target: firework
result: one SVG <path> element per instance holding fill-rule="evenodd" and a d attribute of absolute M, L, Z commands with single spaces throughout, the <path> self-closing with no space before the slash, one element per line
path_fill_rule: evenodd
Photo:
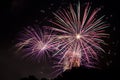
<path fill-rule="evenodd" d="M 19 41 L 16 45 L 17 49 L 18 47 L 17 51 L 23 51 L 24 53 L 24 57 L 26 57 L 30 56 L 38 60 L 39 62 L 42 58 L 43 59 L 45 60 L 46 56 L 50 56 L 49 52 L 55 49 L 54 47 L 55 47 L 53 40 L 54 38 L 50 35 L 52 32 L 53 31 L 49 31 L 49 35 L 48 36 L 48 31 L 43 30 L 38 27 L 32 28 L 34 27 L 27 27 L 29 28 L 25 28 L 23 32 L 21 32 L 21 36 L 23 36 L 19 38 Z"/>
<path fill-rule="evenodd" d="M 55 61 L 55 65 L 54 68 L 59 68 L 57 71 L 61 70 L 61 65 L 64 71 L 73 67 L 87 66 L 92 66 L 92 65 L 96 59 L 97 62 L 99 56 L 101 52 L 103 53 L 104 51 L 101 46 L 101 44 L 105 44 L 104 40 L 101 39 L 104 38 L 108 36 L 108 34 L 106 34 L 104 29 L 109 26 L 109 25 L 104 22 L 103 21 L 104 16 L 98 17 L 97 18 L 97 14 L 100 10 L 100 8 L 98 8 L 93 10 L 92 11 L 89 2 L 81 11 L 81 8 L 80 3 L 78 3 L 76 10 L 70 3 L 70 7 L 65 9 L 59 10 L 55 13 L 54 12 L 55 18 L 52 20 L 49 21 L 54 25 L 56 25 L 54 27 L 50 25 L 51 26 L 43 27 L 46 30 L 42 30 L 39 28 L 36 29 L 31 27 L 30 28 L 26 28 L 24 32 L 22 32 L 22 39 L 21 37 L 19 43 L 16 44 L 16 47 L 18 47 L 18 51 L 22 50 L 23 51 L 28 51 L 26 52 L 25 53 L 25 57 L 30 56 L 34 57 L 39 60 L 45 56 L 49 56 L 53 58 L 57 58 L 58 60 L 59 61 Z"/>
<path fill-rule="evenodd" d="M 60 59 L 59 63 L 62 63 L 63 65 L 64 70 L 71 69 L 73 67 L 80 67 L 80 65 L 88 66 L 86 65 L 89 64 L 93 63 L 93 60 L 91 59 L 96 59 L 96 61 L 99 54 L 98 51 L 105 51 L 101 48 L 100 44 L 105 44 L 105 42 L 101 39 L 107 36 L 108 35 L 104 33 L 104 28 L 108 27 L 109 25 L 102 21 L 104 16 L 97 18 L 96 15 L 100 9 L 99 7 L 91 12 L 91 8 L 88 3 L 84 9 L 84 13 L 81 11 L 80 4 L 78 4 L 77 9 L 76 11 L 70 3 L 70 5 L 69 9 L 64 9 L 60 10 L 55 13 L 54 12 L 55 17 L 55 21 L 49 21 L 58 27 L 52 27 L 52 30 L 57 31 L 55 32 L 61 33 L 56 36 L 59 42 L 58 42 L 61 47 L 58 52 L 53 55 L 54 56 L 60 54 L 61 54 L 62 58 Z"/>

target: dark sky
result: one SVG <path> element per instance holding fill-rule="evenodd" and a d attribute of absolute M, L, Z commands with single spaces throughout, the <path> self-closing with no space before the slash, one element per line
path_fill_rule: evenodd
<path fill-rule="evenodd" d="M 0 80 L 18 80 L 23 77 L 26 77 L 30 75 L 34 75 L 38 78 L 40 78 L 48 76 L 47 74 L 51 72 L 51 69 L 46 65 L 40 64 L 26 60 L 22 60 L 21 57 L 17 56 L 13 51 L 13 47 L 15 42 L 16 37 L 19 31 L 23 29 L 22 28 L 35 23 L 40 23 L 42 26 L 42 23 L 48 19 L 52 13 L 59 9 L 61 6 L 65 6 L 69 4 L 70 2 L 73 3 L 77 3 L 77 0 L 2 0 L 1 4 L 2 8 L 0 11 L 0 53 Z M 102 13 L 106 15 L 108 17 L 108 21 L 111 25 L 111 27 L 109 27 L 108 31 L 110 34 L 110 40 L 108 40 L 108 41 L 110 45 L 110 52 L 112 55 L 110 63 L 111 63 L 109 69 L 114 72 L 117 71 L 118 71 L 120 62 L 119 61 L 120 59 L 119 50 L 118 48 L 120 47 L 119 44 L 120 25 L 119 20 L 120 17 L 119 12 L 120 11 L 119 6 L 120 8 L 118 0 L 115 1 L 111 0 L 81 0 L 81 4 L 82 4 L 89 1 L 93 3 L 93 5 L 99 7 L 104 6 L 103 9 Z"/>

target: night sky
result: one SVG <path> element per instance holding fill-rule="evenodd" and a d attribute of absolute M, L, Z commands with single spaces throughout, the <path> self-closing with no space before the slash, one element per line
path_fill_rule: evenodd
<path fill-rule="evenodd" d="M 64 7 L 69 5 L 69 3 L 73 3 L 73 4 L 78 2 L 78 0 L 0 0 L 2 1 L 1 3 L 0 1 L 2 8 L 0 11 L 0 80 L 18 80 L 23 77 L 28 77 L 29 75 L 33 75 L 39 79 L 43 77 L 47 77 L 48 79 L 50 72 L 51 74 L 52 70 L 47 63 L 45 64 L 41 63 L 41 64 L 34 61 L 23 59 L 15 53 L 14 47 L 16 40 L 18 34 L 23 28 L 33 24 L 36 24 L 43 25 L 47 23 L 46 21 L 52 17 L 52 13 L 58 10 L 60 9 L 58 8 Z M 109 45 L 108 48 L 110 50 L 106 50 L 108 54 L 109 58 L 108 59 L 104 59 L 102 62 L 104 63 L 104 60 L 107 61 L 105 64 L 106 66 L 103 72 L 100 73 L 103 74 L 105 70 L 109 76 L 106 77 L 113 76 L 113 78 L 117 77 L 119 70 L 120 66 L 120 51 L 120 44 L 119 39 L 120 35 L 120 24 L 119 20 L 120 16 L 119 10 L 120 11 L 119 6 L 120 8 L 118 0 L 81 0 L 81 4 L 83 4 L 86 2 L 92 2 L 93 6 L 98 7 L 102 7 L 102 11 L 101 13 L 106 15 L 106 17 L 109 24 L 110 22 L 110 26 L 107 30 L 107 31 L 110 35 L 110 36 L 107 41 Z M 82 68 L 84 75 L 82 76 L 85 76 L 86 75 L 87 69 L 83 70 Z M 79 71 L 78 73 L 76 72 L 77 73 L 73 73 L 78 75 Z M 94 73 L 90 73 L 88 74 L 93 74 L 94 76 Z"/>

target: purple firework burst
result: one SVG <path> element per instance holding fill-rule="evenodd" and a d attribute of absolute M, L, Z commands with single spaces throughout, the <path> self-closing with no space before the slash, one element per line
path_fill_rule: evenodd
<path fill-rule="evenodd" d="M 93 59 L 97 60 L 99 55 L 98 51 L 105 51 L 101 48 L 100 44 L 105 44 L 104 40 L 101 39 L 108 36 L 108 34 L 104 33 L 104 28 L 108 27 L 109 25 L 102 21 L 104 16 L 103 16 L 99 18 L 96 17 L 96 15 L 100 9 L 99 7 L 91 12 L 91 8 L 88 3 L 84 9 L 84 13 L 81 11 L 80 4 L 78 4 L 77 9 L 76 11 L 70 3 L 70 5 L 69 9 L 64 9 L 60 10 L 55 13 L 54 12 L 55 17 L 55 21 L 49 21 L 58 27 L 52 27 L 51 29 L 62 34 L 56 34 L 56 38 L 58 39 L 59 46 L 61 46 L 62 47 L 58 50 L 59 51 L 52 56 L 54 56 L 58 54 L 61 54 L 62 57 L 59 62 L 63 64 L 63 70 L 70 69 L 73 67 L 80 67 L 80 65 L 88 66 L 92 66 L 91 65 L 89 65 L 93 63 Z"/>
<path fill-rule="evenodd" d="M 38 27 L 32 28 L 34 27 L 27 27 L 29 28 L 25 28 L 23 32 L 21 32 L 21 36 L 23 36 L 18 39 L 19 41 L 16 45 L 17 49 L 18 47 L 17 51 L 22 51 L 24 52 L 24 56 L 22 57 L 28 57 L 28 56 L 32 57 L 37 60 L 38 60 L 38 62 L 42 60 L 40 59 L 46 60 L 47 55 L 49 58 L 50 54 L 48 53 L 54 50 L 55 50 L 55 45 L 58 45 L 54 43 L 53 38 L 54 40 L 53 36 L 50 35 L 52 32 L 53 31 L 50 31 L 46 30 L 48 31 L 43 30 Z M 49 36 L 48 34 L 49 33 Z"/>

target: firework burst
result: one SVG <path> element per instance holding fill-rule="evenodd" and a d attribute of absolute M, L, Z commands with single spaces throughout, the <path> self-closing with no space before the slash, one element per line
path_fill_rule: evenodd
<path fill-rule="evenodd" d="M 59 42 L 58 42 L 61 47 L 58 52 L 53 55 L 54 56 L 58 54 L 61 54 L 62 57 L 59 63 L 63 63 L 64 69 L 64 70 L 69 69 L 71 69 L 73 67 L 80 67 L 80 65 L 89 66 L 85 64 L 89 64 L 93 63 L 92 59 L 96 59 L 96 61 L 99 54 L 98 51 L 105 51 L 101 48 L 100 44 L 105 44 L 105 42 L 101 39 L 107 36 L 108 35 L 104 33 L 104 28 L 108 27 L 109 25 L 102 21 L 104 16 L 103 16 L 99 18 L 96 17 L 96 15 L 100 9 L 99 7 L 91 12 L 89 4 L 89 2 L 84 9 L 84 13 L 82 14 L 81 14 L 82 12 L 80 6 L 80 4 L 78 4 L 77 9 L 76 11 L 70 3 L 70 5 L 69 9 L 64 9 L 60 10 L 55 13 L 54 12 L 55 17 L 55 21 L 49 21 L 58 27 L 52 27 L 52 31 L 53 30 L 57 32 L 62 34 L 59 34 L 55 37 L 57 38 Z"/>
<path fill-rule="evenodd" d="M 33 28 L 34 27 L 27 27 L 29 28 L 25 28 L 23 32 L 21 34 L 22 37 L 19 38 L 19 43 L 16 44 L 16 47 L 19 49 L 16 51 L 24 51 L 24 57 L 26 57 L 30 56 L 38 60 L 39 62 L 42 58 L 43 59 L 45 60 L 46 56 L 50 56 L 49 52 L 52 51 L 53 51 L 53 50 L 55 46 L 53 40 L 54 38 L 50 35 L 52 32 L 53 31 L 49 31 L 42 30 L 41 29 L 37 27 Z M 48 36 L 48 31 L 49 33 L 49 34 Z"/>

